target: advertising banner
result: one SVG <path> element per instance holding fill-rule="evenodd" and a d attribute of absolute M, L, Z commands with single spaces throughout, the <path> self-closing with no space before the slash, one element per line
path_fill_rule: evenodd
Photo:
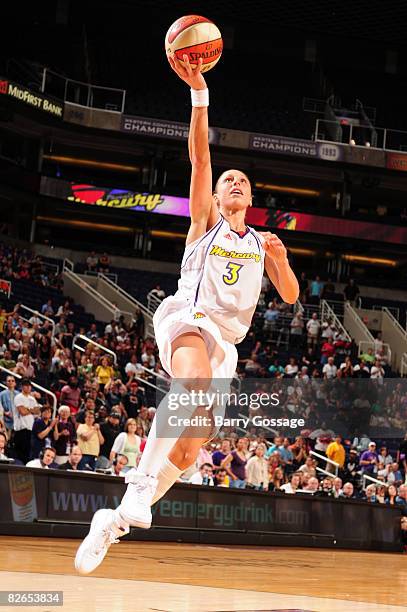
<path fill-rule="evenodd" d="M 367 503 L 356 500 L 348 501 L 317 497 L 309 494 L 285 495 L 281 493 L 258 492 L 250 490 L 231 490 L 216 487 L 175 484 L 152 509 L 154 526 L 169 529 L 189 529 L 214 530 L 224 533 L 240 531 L 265 534 L 310 534 L 326 536 L 350 548 L 389 550 L 401 550 L 400 525 L 401 507 Z M 22 523 L 33 522 L 37 520 L 80 523 L 89 523 L 97 509 L 117 507 L 125 490 L 124 478 L 92 474 L 69 473 L 65 471 L 33 469 L 0 465 L 0 489 L 4 507 L 0 515 L 0 524 L 6 522 Z M 35 503 L 35 498 L 43 500 L 37 510 Z M 297 545 L 294 537 L 291 544 Z"/>
<path fill-rule="evenodd" d="M 58 118 L 63 118 L 63 102 L 50 97 L 39 92 L 33 92 L 28 88 L 17 84 L 6 79 L 0 79 L 0 95 L 6 95 L 20 101 L 25 104 Z"/>
<path fill-rule="evenodd" d="M 387 168 L 405 172 L 407 172 L 407 153 L 386 153 L 386 164 Z"/>
<path fill-rule="evenodd" d="M 40 194 L 65 199 L 68 203 L 133 211 L 189 217 L 189 199 L 156 193 L 142 193 L 124 189 L 106 188 L 87 184 L 71 183 L 67 181 L 46 177 L 41 177 Z M 261 208 L 251 207 L 247 213 L 247 222 L 251 225 L 261 228 L 271 228 L 354 238 L 399 244 L 407 244 L 407 227 L 399 227 L 348 219 L 327 217 L 268 208 Z"/>

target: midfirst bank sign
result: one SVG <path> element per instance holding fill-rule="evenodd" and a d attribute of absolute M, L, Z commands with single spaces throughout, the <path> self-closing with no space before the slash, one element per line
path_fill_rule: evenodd
<path fill-rule="evenodd" d="M 2 79 L 4 80 L 0 80 L 0 94 L 6 95 L 20 101 L 25 104 L 54 116 L 62 119 L 63 115 L 63 104 L 42 94 L 39 91 L 34 93 L 27 88 L 22 87 L 10 81 Z"/>

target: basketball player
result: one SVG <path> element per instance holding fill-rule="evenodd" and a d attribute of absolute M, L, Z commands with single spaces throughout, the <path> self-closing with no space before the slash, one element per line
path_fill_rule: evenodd
<path fill-rule="evenodd" d="M 208 137 L 208 115 L 209 95 L 205 80 L 200 70 L 202 61 L 193 69 L 185 54 L 183 66 L 175 57 L 168 57 L 172 69 L 191 88 L 192 110 L 189 138 L 189 151 L 192 168 L 190 191 L 190 210 L 191 222 L 182 263 L 178 292 L 163 301 L 154 316 L 154 328 L 163 367 L 173 377 L 172 392 L 207 391 L 212 379 L 230 381 L 235 373 L 238 357 L 235 345 L 243 340 L 249 328 L 259 297 L 264 268 L 283 300 L 295 304 L 299 292 L 297 280 L 288 263 L 286 249 L 278 237 L 268 232 L 260 234 L 245 224 L 246 211 L 252 204 L 251 184 L 245 173 L 232 169 L 220 175 L 212 195 L 212 178 Z M 176 413 L 179 418 L 210 415 L 209 423 L 197 428 L 181 427 L 175 433 L 165 429 L 165 417 L 168 403 L 165 397 L 158 408 L 139 466 L 126 474 L 127 490 L 117 510 L 102 509 L 94 515 L 89 533 L 79 548 L 75 560 L 76 569 L 83 574 L 90 573 L 101 563 L 110 545 L 129 532 L 130 525 L 149 529 L 152 519 L 151 506 L 167 492 L 182 473 L 195 462 L 199 449 L 213 434 L 212 422 L 214 410 L 224 410 L 222 406 L 214 406 L 211 411 L 208 406 L 180 405 Z"/>

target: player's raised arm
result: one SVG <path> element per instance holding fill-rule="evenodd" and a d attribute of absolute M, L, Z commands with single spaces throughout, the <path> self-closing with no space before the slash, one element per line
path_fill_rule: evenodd
<path fill-rule="evenodd" d="M 212 179 L 211 163 L 209 145 L 208 110 L 208 92 L 205 80 L 200 71 L 202 64 L 201 59 L 195 68 L 190 65 L 187 54 L 183 56 L 184 65 L 174 56 L 168 55 L 168 59 L 172 68 L 181 79 L 191 87 L 192 103 L 192 108 L 188 146 L 192 168 L 190 190 L 190 208 L 191 224 L 188 234 L 187 243 L 194 241 L 205 233 L 208 229 L 208 223 L 213 216 Z"/>

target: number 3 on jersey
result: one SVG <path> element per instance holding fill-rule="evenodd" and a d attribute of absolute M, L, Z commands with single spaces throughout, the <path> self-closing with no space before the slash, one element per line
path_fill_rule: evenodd
<path fill-rule="evenodd" d="M 237 264 L 230 262 L 229 262 L 226 267 L 228 271 L 228 273 L 223 275 L 222 278 L 225 284 L 230 285 L 232 285 L 236 283 L 239 279 L 239 273 L 241 269 L 243 266 L 243 264 Z"/>

